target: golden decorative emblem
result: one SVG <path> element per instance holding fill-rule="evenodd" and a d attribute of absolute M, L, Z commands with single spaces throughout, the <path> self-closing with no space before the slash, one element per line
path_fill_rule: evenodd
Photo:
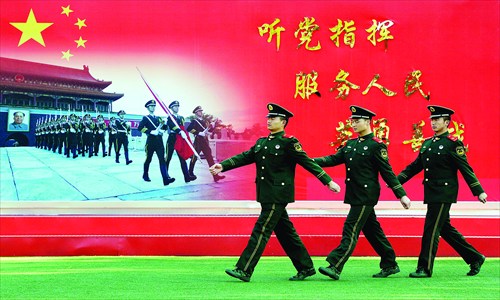
<path fill-rule="evenodd" d="M 295 150 L 299 152 L 302 151 L 302 147 L 300 143 L 295 143 L 294 146 Z"/>
<path fill-rule="evenodd" d="M 270 103 L 268 106 L 268 110 L 271 111 L 273 110 L 273 107 Z"/>
<path fill-rule="evenodd" d="M 465 150 L 463 146 L 458 146 L 456 149 L 456 153 L 460 156 L 464 156 L 465 154 Z"/>
<path fill-rule="evenodd" d="M 431 112 L 435 112 L 435 111 L 434 107 L 430 106 L 432 107 L 429 107 L 429 109 Z"/>
<path fill-rule="evenodd" d="M 384 148 L 380 150 L 380 153 L 383 159 L 387 160 L 388 158 L 388 156 L 387 149 Z"/>
<path fill-rule="evenodd" d="M 356 108 L 355 107 L 351 107 L 351 110 L 352 112 L 356 112 Z"/>

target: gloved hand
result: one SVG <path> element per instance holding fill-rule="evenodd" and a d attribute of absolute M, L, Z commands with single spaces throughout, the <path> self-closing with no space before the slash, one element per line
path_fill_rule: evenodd
<path fill-rule="evenodd" d="M 158 130 L 152 130 L 150 133 L 150 134 L 155 136 L 158 135 Z"/>
<path fill-rule="evenodd" d="M 403 196 L 400 200 L 400 201 L 402 205 L 405 209 L 409 209 L 411 205 L 411 201 L 408 196 Z"/>
<path fill-rule="evenodd" d="M 206 136 L 206 134 L 203 130 L 203 132 L 201 132 L 197 135 L 202 136 Z"/>
<path fill-rule="evenodd" d="M 478 197 L 479 201 L 483 203 L 486 203 L 487 199 L 487 194 L 483 192 L 484 193 L 481 193 Z"/>

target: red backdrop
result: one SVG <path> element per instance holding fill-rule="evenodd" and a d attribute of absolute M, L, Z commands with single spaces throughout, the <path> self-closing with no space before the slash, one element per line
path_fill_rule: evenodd
<path fill-rule="evenodd" d="M 336 126 L 350 115 L 348 107 L 353 104 L 364 106 L 376 112 L 378 117 L 387 118 L 390 129 L 389 157 L 395 171 L 399 172 L 416 157 L 410 146 L 401 144 L 412 137 L 412 124 L 422 120 L 426 121 L 425 136 L 431 135 L 426 106 L 432 104 L 448 106 L 457 111 L 453 119 L 464 125 L 464 143 L 469 146 L 468 158 L 491 200 L 499 200 L 499 142 L 498 129 L 500 85 L 499 76 L 499 1 L 172 1 L 0 1 L 1 56 L 78 68 L 87 64 L 95 77 L 113 81 L 110 90 L 126 94 L 114 107 L 137 113 L 144 113 L 143 103 L 150 98 L 134 67 L 139 66 L 162 97 L 181 100 L 181 112 L 188 116 L 195 105 L 203 105 L 206 112 L 220 115 L 225 122 L 235 124 L 237 131 L 265 121 L 266 103 L 270 101 L 282 104 L 295 113 L 287 132 L 298 137 L 306 151 L 312 156 L 326 155 L 335 151 L 329 144 L 336 139 Z M 317 182 L 300 170 L 297 188 L 298 199 L 341 199 L 342 195 L 333 196 Z M 42 32 L 45 46 L 32 39 L 18 46 L 22 32 L 10 23 L 26 23 L 31 8 L 38 23 L 54 23 Z M 308 99 L 295 97 L 297 73 L 314 71 L 318 72 L 317 84 L 321 97 L 312 94 Z M 339 48 L 330 39 L 333 33 L 328 29 L 337 25 L 337 19 L 354 22 L 355 43 L 352 48 L 345 44 L 341 34 Z M 320 30 L 313 32 L 310 47 L 322 43 L 319 51 L 308 51 L 294 34 L 305 17 L 314 18 Z M 393 39 L 373 45 L 366 38 L 373 19 L 379 22 L 390 20 L 395 24 L 388 29 Z M 360 86 L 360 90 L 352 90 L 346 100 L 336 99 L 337 91 L 329 92 L 340 69 L 350 72 L 347 80 Z M 429 102 L 417 92 L 409 97 L 404 96 L 405 77 L 414 70 L 421 70 L 422 91 L 432 94 Z M 277 52 L 276 36 L 268 43 L 269 34 L 260 37 L 258 27 L 271 23 L 277 18 L 281 19 L 281 46 Z M 361 93 L 368 85 L 376 73 L 380 75 L 379 84 L 398 94 L 389 98 L 373 86 L 365 96 Z M 408 186 L 418 200 L 421 195 L 420 179 L 414 179 Z M 459 197 L 462 201 L 474 199 L 463 183 Z M 343 167 L 327 170 L 334 177 L 342 182 Z M 86 40 L 85 47 L 75 48 L 80 35 Z M 75 56 L 61 60 L 62 52 L 69 50 Z M 79 17 L 87 26 L 80 29 L 74 25 Z M 68 4 L 73 11 L 67 16 L 61 12 Z M 394 199 L 393 195 L 383 190 L 382 199 Z"/>

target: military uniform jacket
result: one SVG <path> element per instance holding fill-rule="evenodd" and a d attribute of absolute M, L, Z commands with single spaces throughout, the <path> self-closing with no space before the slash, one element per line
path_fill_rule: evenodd
<path fill-rule="evenodd" d="M 380 193 L 379 173 L 387 184 L 392 190 L 396 197 L 401 198 L 407 194 L 397 179 L 388 160 L 387 147 L 381 140 L 374 138 L 374 134 L 371 133 L 362 137 L 348 140 L 345 146 L 339 149 L 338 152 L 332 155 L 313 159 L 321 166 L 326 167 L 335 166 L 341 164 L 345 164 L 346 172 L 346 180 L 345 178 L 346 189 L 344 203 L 355 205 L 377 205 Z"/>
<path fill-rule="evenodd" d="M 186 130 L 191 133 L 195 135 L 195 141 L 198 139 L 207 139 L 207 136 L 199 136 L 199 133 L 205 131 L 207 127 L 208 128 L 207 132 L 212 132 L 214 128 L 210 126 L 210 124 L 205 120 L 200 120 L 196 118 L 192 119 L 191 123 L 189 125 Z"/>
<path fill-rule="evenodd" d="M 330 176 L 315 163 L 303 150 L 298 140 L 292 136 L 288 136 L 282 131 L 257 140 L 256 144 L 247 151 L 232 157 L 221 162 L 224 171 L 253 163 L 256 165 L 256 182 L 257 202 L 264 203 L 289 203 L 294 202 L 294 184 L 296 163 L 300 165 L 312 174 L 316 176 L 323 184 L 328 184 L 331 180 Z"/>
<path fill-rule="evenodd" d="M 162 142 L 162 136 L 160 135 L 151 135 L 150 132 L 159 129 L 164 130 L 168 129 L 166 124 L 160 125 L 162 121 L 162 119 L 163 118 L 155 116 L 149 115 L 143 117 L 139 124 L 138 129 L 140 131 L 143 133 L 147 134 L 147 141 L 145 141 L 149 144 L 154 141 L 158 140 L 161 144 Z"/>
<path fill-rule="evenodd" d="M 420 150 L 418 157 L 398 175 L 398 179 L 402 184 L 406 182 L 421 171 L 424 170 L 424 178 L 423 182 L 424 188 L 424 203 L 456 203 L 458 192 L 458 181 L 457 170 L 459 170 L 464 178 L 473 194 L 477 196 L 484 191 L 474 173 L 467 160 L 464 147 L 461 141 L 445 132 L 444 134 L 430 138 L 424 141 Z"/>
<path fill-rule="evenodd" d="M 172 115 L 172 116 L 176 121 L 179 126 L 176 126 L 170 117 L 169 117 L 167 121 L 167 125 L 170 130 L 170 133 L 173 134 L 173 133 L 177 134 L 181 131 L 180 126 L 184 126 L 185 120 L 183 116 L 177 115 L 178 116 Z"/>
<path fill-rule="evenodd" d="M 130 130 L 129 126 L 127 125 L 125 120 L 117 119 L 115 121 L 115 128 L 117 129 L 118 133 L 128 134 Z"/>

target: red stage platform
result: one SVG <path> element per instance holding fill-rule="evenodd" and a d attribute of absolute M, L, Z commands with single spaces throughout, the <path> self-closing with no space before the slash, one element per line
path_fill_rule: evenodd
<path fill-rule="evenodd" d="M 239 255 L 246 244 L 258 212 L 258 204 L 248 201 L 201 202 L 191 201 L 174 203 L 156 202 L 145 205 L 140 203 L 125 204 L 121 203 L 86 203 L 87 208 L 94 214 L 67 215 L 63 214 L 39 216 L 31 215 L 5 215 L 10 209 L 2 207 L 3 215 L 0 219 L 0 256 L 56 256 L 79 255 L 209 255 L 223 256 Z M 343 223 L 348 206 L 338 202 L 309 201 L 290 205 L 289 214 L 311 255 L 325 256 L 339 244 Z M 499 240 L 500 223 L 497 210 L 491 208 L 499 205 L 493 202 L 488 209 L 472 211 L 471 207 L 480 206 L 476 203 L 465 203 L 452 206 L 452 223 L 467 239 L 474 246 L 488 257 L 500 257 Z M 412 211 L 397 209 L 397 202 L 379 204 L 377 212 L 380 223 L 399 256 L 418 256 L 425 211 L 425 206 L 414 203 Z M 371 256 L 376 254 L 362 235 L 353 255 L 362 256 Z M 272 236 L 264 255 L 285 255 L 275 237 Z M 457 256 L 456 252 L 445 242 L 441 240 L 438 256 Z M 142 211 L 154 211 L 157 215 L 127 215 L 127 211 L 135 206 L 142 206 Z M 73 207 L 60 208 L 68 212 L 80 212 L 79 208 Z M 109 211 L 116 211 L 113 215 L 105 213 Z M 211 214 L 218 210 L 220 214 Z M 89 209 L 93 204 L 95 209 Z M 245 211 L 250 214 L 240 214 Z M 23 211 L 18 208 L 12 210 Z"/>

